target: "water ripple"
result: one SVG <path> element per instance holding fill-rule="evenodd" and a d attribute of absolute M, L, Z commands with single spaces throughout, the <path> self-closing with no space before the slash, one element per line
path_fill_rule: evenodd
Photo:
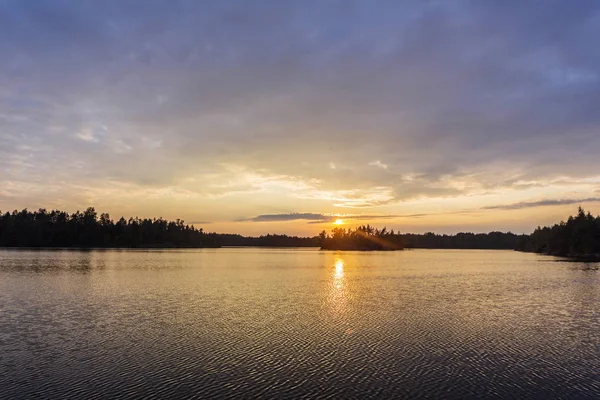
<path fill-rule="evenodd" d="M 572 268 L 568 263 L 545 263 L 532 255 L 508 252 L 462 251 L 415 251 L 399 253 L 374 254 L 224 249 L 207 251 L 0 252 L 0 398 L 14 399 L 45 398 L 76 399 L 130 398 L 135 399 L 262 398 L 600 398 L 600 279 L 597 272 Z"/>

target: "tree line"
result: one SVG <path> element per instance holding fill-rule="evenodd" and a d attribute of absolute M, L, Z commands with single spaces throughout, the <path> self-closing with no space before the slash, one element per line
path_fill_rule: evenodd
<path fill-rule="evenodd" d="M 0 213 L 0 246 L 5 247 L 163 247 L 219 247 L 218 239 L 216 234 L 208 234 L 192 225 L 185 224 L 183 220 L 169 221 L 160 218 L 148 219 L 132 218 L 126 219 L 122 217 L 114 222 L 106 212 L 98 215 L 93 207 L 89 207 L 83 212 L 78 211 L 72 214 L 57 210 L 48 211 L 44 209 L 32 212 L 26 210 Z"/>
<path fill-rule="evenodd" d="M 522 251 L 541 253 L 552 255 L 571 257 L 587 257 L 600 258 L 600 216 L 593 217 L 589 212 L 586 213 L 583 208 L 579 207 L 577 215 L 569 217 L 566 222 L 562 221 L 552 226 L 537 227 L 532 234 L 522 238 L 515 249 Z"/>
<path fill-rule="evenodd" d="M 499 232 L 496 231 L 488 233 L 460 233 L 453 235 L 441 235 L 430 232 L 423 234 L 404 234 L 405 246 L 409 248 L 453 249 L 501 249 L 512 250 L 516 249 L 517 245 L 526 235 L 519 235 L 509 232 Z"/>
<path fill-rule="evenodd" d="M 241 246 L 264 247 L 317 247 L 321 245 L 318 237 L 303 237 L 273 234 L 262 235 L 258 237 L 253 237 L 243 236 L 239 234 L 218 234 L 219 243 L 224 246 Z"/>
<path fill-rule="evenodd" d="M 404 247 L 402 235 L 396 233 L 392 230 L 388 231 L 385 227 L 380 230 L 369 225 L 358 226 L 355 230 L 337 227 L 333 229 L 331 235 L 327 234 L 326 231 L 322 231 L 319 236 L 321 245 L 321 249 L 328 250 L 402 250 Z"/>
<path fill-rule="evenodd" d="M 82 212 L 78 211 L 70 214 L 65 211 L 40 209 L 34 212 L 26 210 L 0 213 L 0 247 L 158 247 L 210 247 L 233 246 L 290 247 L 320 247 L 324 249 L 356 250 L 379 250 L 411 248 L 468 249 L 508 249 L 564 256 L 600 255 L 600 217 L 595 217 L 579 208 L 578 214 L 552 226 L 539 227 L 530 235 L 518 235 L 510 232 L 470 233 L 459 233 L 455 235 L 440 235 L 429 232 L 424 234 L 401 234 L 385 228 L 379 229 L 366 224 L 355 229 L 335 228 L 329 233 L 324 231 L 314 238 L 272 234 L 254 237 L 231 234 L 206 233 L 203 229 L 187 224 L 182 220 L 169 221 L 162 218 L 135 218 L 112 220 L 107 213 L 98 214 L 92 206 Z"/>
<path fill-rule="evenodd" d="M 26 209 L 19 211 L 0 213 L 0 247 L 35 247 L 128 248 L 191 248 L 235 246 L 294 247 L 318 247 L 320 243 L 317 237 L 302 237 L 270 234 L 257 237 L 247 237 L 237 234 L 227 234 L 207 233 L 202 229 L 187 224 L 182 220 L 169 221 L 162 218 L 145 219 L 135 218 L 112 220 L 107 213 L 98 214 L 92 206 L 82 212 L 78 211 L 71 214 L 58 210 L 49 211 L 42 209 L 33 212 Z"/>

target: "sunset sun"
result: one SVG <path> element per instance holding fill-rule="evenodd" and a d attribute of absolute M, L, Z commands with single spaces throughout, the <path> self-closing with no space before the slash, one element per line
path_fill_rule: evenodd
<path fill-rule="evenodd" d="M 345 222 L 341 219 L 336 219 L 334 223 L 336 225 L 343 225 L 344 223 Z"/>

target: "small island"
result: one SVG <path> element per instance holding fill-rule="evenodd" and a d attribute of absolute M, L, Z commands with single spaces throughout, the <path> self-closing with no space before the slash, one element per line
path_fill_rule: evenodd
<path fill-rule="evenodd" d="M 340 228 L 334 228 L 330 236 L 323 230 L 319 235 L 322 250 L 356 250 L 360 251 L 381 250 L 404 250 L 403 239 L 401 233 L 396 233 L 392 230 L 388 231 L 385 227 L 380 230 L 369 225 L 356 227 L 356 230 Z"/>

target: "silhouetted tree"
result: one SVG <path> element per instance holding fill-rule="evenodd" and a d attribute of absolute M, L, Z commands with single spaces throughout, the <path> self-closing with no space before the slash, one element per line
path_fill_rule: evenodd
<path fill-rule="evenodd" d="M 64 211 L 54 210 L 49 212 L 45 209 L 31 212 L 26 209 L 19 212 L 15 210 L 11 213 L 0 213 L 0 246 L 5 247 L 219 247 L 218 234 L 207 234 L 202 230 L 186 224 L 181 220 L 169 222 L 161 218 L 157 219 L 141 219 L 137 217 L 126 220 L 122 217 L 115 223 L 110 218 L 109 214 L 103 212 L 99 217 L 94 207 L 89 207 L 83 212 L 78 211 L 70 215 Z"/>
<path fill-rule="evenodd" d="M 519 235 L 509 232 L 505 233 L 501 232 L 479 233 L 478 234 L 470 233 L 459 233 L 455 235 L 440 235 L 430 232 L 423 234 L 405 234 L 404 237 L 406 248 L 426 248 L 449 249 L 507 249 L 514 250 L 517 246 L 520 240 L 526 237 L 526 235 Z"/>
<path fill-rule="evenodd" d="M 516 247 L 517 250 L 561 256 L 578 257 L 593 257 L 597 258 L 600 253 L 600 217 L 594 217 L 579 207 L 578 212 L 576 216 L 570 216 L 566 222 L 561 222 L 550 227 L 538 227 L 531 235 L 521 239 Z"/>
<path fill-rule="evenodd" d="M 247 237 L 237 234 L 218 234 L 219 242 L 224 246 L 245 246 L 268 247 L 318 247 L 320 242 L 318 237 L 301 237 L 284 235 L 270 234 L 257 237 Z"/>
<path fill-rule="evenodd" d="M 389 231 L 385 228 L 379 230 L 369 225 L 357 227 L 355 230 L 337 227 L 332 230 L 331 235 L 327 235 L 323 230 L 319 236 L 321 243 L 321 248 L 326 250 L 401 250 L 404 248 L 402 235 Z"/>

